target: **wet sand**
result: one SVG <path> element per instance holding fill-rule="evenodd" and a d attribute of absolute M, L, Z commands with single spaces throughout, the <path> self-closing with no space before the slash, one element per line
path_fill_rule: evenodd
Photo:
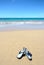
<path fill-rule="evenodd" d="M 21 31 L 6 31 L 0 32 L 0 65 L 44 65 L 44 30 L 21 30 L 23 31 L 19 30 Z M 16 58 L 16 57 L 18 53 L 23 47 L 26 47 L 32 54 L 32 61 L 29 61 L 27 57 L 26 56 L 19 60 Z"/>

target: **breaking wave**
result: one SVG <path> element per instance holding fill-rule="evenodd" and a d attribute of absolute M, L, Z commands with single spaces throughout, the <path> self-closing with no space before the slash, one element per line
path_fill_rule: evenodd
<path fill-rule="evenodd" d="M 0 25 L 11 24 L 19 25 L 28 24 L 44 24 L 44 22 L 0 22 Z"/>

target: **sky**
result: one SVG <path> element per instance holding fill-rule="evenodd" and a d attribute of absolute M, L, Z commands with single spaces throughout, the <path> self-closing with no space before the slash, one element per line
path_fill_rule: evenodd
<path fill-rule="evenodd" d="M 44 0 L 0 0 L 0 18 L 7 18 L 5 17 L 10 18 L 37 18 L 35 17 L 39 18 L 43 17 L 44 19 Z"/>

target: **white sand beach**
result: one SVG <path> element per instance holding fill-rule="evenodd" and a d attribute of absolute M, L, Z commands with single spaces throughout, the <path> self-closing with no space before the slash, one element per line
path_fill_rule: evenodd
<path fill-rule="evenodd" d="M 0 32 L 0 65 L 44 65 L 44 30 L 21 30 L 23 31 L 19 30 L 17 31 L 6 31 Z M 16 57 L 18 53 L 23 47 L 26 47 L 32 54 L 32 61 L 29 61 L 27 57 L 26 56 L 19 60 L 16 58 Z"/>

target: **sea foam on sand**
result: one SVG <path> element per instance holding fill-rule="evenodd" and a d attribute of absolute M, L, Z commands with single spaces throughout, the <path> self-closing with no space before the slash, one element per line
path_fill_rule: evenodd
<path fill-rule="evenodd" d="M 22 22 L 0 22 L 0 31 L 7 30 L 23 30 L 36 29 L 44 29 L 44 22 L 42 21 L 30 21 L 24 22 L 26 21 Z"/>

